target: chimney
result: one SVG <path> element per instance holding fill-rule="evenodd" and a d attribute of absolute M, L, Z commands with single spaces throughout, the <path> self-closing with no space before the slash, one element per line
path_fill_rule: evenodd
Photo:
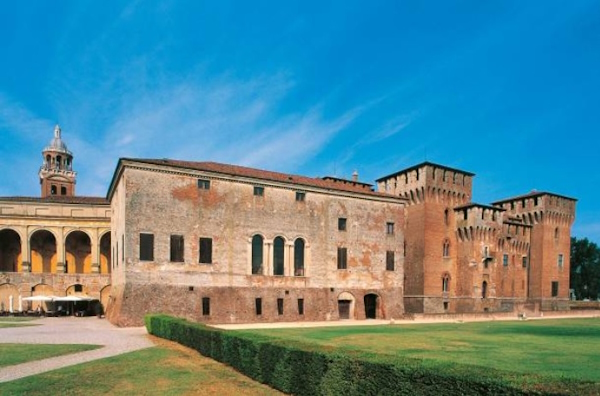
<path fill-rule="evenodd" d="M 352 181 L 354 182 L 358 182 L 358 173 L 356 169 L 352 174 Z"/>

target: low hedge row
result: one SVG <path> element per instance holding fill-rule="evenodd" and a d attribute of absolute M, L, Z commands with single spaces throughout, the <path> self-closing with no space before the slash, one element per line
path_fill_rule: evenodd
<path fill-rule="evenodd" d="M 341 352 L 337 350 L 323 350 L 314 345 L 271 338 L 256 335 L 224 331 L 164 315 L 150 315 L 145 318 L 148 332 L 153 335 L 174 341 L 198 351 L 203 355 L 226 364 L 249 377 L 288 394 L 301 395 L 440 395 L 551 395 L 588 393 L 586 384 L 577 382 L 573 383 L 546 379 L 540 376 L 515 374 L 484 368 L 357 352 Z"/>

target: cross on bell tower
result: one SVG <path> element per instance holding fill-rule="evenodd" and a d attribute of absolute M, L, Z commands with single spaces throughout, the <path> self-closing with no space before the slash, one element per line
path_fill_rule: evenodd
<path fill-rule="evenodd" d="M 45 147 L 42 152 L 43 156 L 43 163 L 40 169 L 39 174 L 42 198 L 53 196 L 75 196 L 76 173 L 72 169 L 72 165 L 73 155 L 67 148 L 66 144 L 62 141 L 60 127 L 56 125 L 54 131 L 54 136 L 49 145 Z"/>

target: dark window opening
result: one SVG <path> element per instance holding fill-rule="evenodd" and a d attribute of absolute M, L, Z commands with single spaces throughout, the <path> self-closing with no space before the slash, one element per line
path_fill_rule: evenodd
<path fill-rule="evenodd" d="M 386 233 L 389 235 L 393 235 L 394 233 L 394 223 L 392 222 L 387 222 L 386 225 Z"/>
<path fill-rule="evenodd" d="M 337 250 L 337 269 L 347 269 L 347 248 L 343 247 L 338 247 Z"/>
<path fill-rule="evenodd" d="M 300 315 L 304 315 L 304 300 L 303 298 L 299 298 L 298 301 L 298 314 Z"/>
<path fill-rule="evenodd" d="M 154 251 L 154 235 L 146 233 L 140 233 L 139 238 L 140 236 L 140 249 L 139 256 L 141 261 L 153 261 L 154 259 L 153 255 Z"/>
<path fill-rule="evenodd" d="M 67 188 L 65 186 L 61 186 L 61 195 L 67 195 Z"/>
<path fill-rule="evenodd" d="M 188 291 L 194 291 L 194 286 L 188 286 Z"/>
<path fill-rule="evenodd" d="M 255 309 L 256 315 L 262 315 L 262 298 L 256 298 L 255 301 Z"/>
<path fill-rule="evenodd" d="M 443 292 L 447 293 L 449 290 L 449 280 L 450 280 L 448 275 L 444 275 L 442 281 L 442 292 Z"/>
<path fill-rule="evenodd" d="M 83 286 L 80 284 L 75 284 L 74 287 L 74 291 L 77 292 L 83 292 Z"/>
<path fill-rule="evenodd" d="M 346 229 L 347 223 L 347 219 L 345 218 L 338 218 L 338 230 L 341 231 L 346 231 L 347 227 Z"/>
<path fill-rule="evenodd" d="M 170 235 L 170 262 L 184 262 L 184 237 L 181 235 Z"/>
<path fill-rule="evenodd" d="M 283 315 L 284 302 L 283 298 L 278 298 L 277 301 L 277 307 L 278 315 Z"/>
<path fill-rule="evenodd" d="M 386 251 L 386 270 L 389 271 L 394 271 L 395 269 L 395 252 L 393 251 Z"/>
<path fill-rule="evenodd" d="M 212 263 L 212 238 L 200 238 L 199 243 L 200 252 L 199 253 L 199 262 L 204 264 L 208 264 Z"/>
<path fill-rule="evenodd" d="M 57 195 L 57 186 L 55 185 L 51 185 L 51 195 Z"/>
<path fill-rule="evenodd" d="M 210 314 L 210 298 L 208 297 L 203 297 L 202 300 L 202 315 L 205 316 L 209 316 Z"/>
<path fill-rule="evenodd" d="M 300 202 L 304 202 L 305 200 L 306 193 L 304 192 L 296 192 L 296 201 Z"/>
<path fill-rule="evenodd" d="M 509 259 L 508 254 L 504 254 L 503 257 L 503 266 L 506 267 L 507 267 L 509 263 Z"/>
<path fill-rule="evenodd" d="M 277 275 L 281 276 L 284 275 L 284 257 L 285 243 L 282 237 L 275 237 L 273 244 L 273 275 Z"/>
<path fill-rule="evenodd" d="M 446 226 L 449 225 L 449 210 L 447 209 L 445 209 L 444 214 L 444 221 Z"/>
<path fill-rule="evenodd" d="M 527 265 L 528 261 L 526 256 L 523 256 L 522 259 L 522 266 L 523 268 L 527 268 Z"/>
<path fill-rule="evenodd" d="M 210 188 L 210 180 L 202 179 L 198 179 L 198 188 L 200 189 L 209 190 Z"/>
<path fill-rule="evenodd" d="M 443 307 L 444 311 L 448 311 L 449 307 L 449 302 L 443 302 Z"/>
<path fill-rule="evenodd" d="M 449 257 L 450 255 L 450 241 L 446 239 L 443 243 L 443 257 Z"/>
<path fill-rule="evenodd" d="M 254 235 L 252 239 L 252 274 L 263 274 L 263 237 L 259 235 Z"/>
<path fill-rule="evenodd" d="M 487 298 L 487 286 L 488 286 L 486 281 L 483 281 L 482 286 L 482 297 L 483 299 Z"/>
<path fill-rule="evenodd" d="M 264 187 L 260 186 L 254 186 L 254 196 L 264 196 Z"/>
<path fill-rule="evenodd" d="M 552 297 L 556 297 L 558 296 L 559 286 L 559 282 L 557 281 L 552 281 L 551 288 L 552 286 Z"/>
<path fill-rule="evenodd" d="M 299 238 L 294 241 L 294 276 L 305 276 L 304 265 L 304 253 L 305 243 L 303 239 Z"/>

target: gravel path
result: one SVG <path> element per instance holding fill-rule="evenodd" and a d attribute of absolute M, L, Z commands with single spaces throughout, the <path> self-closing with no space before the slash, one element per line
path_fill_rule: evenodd
<path fill-rule="evenodd" d="M 82 352 L 0 368 L 0 383 L 9 381 L 69 366 L 117 355 L 154 346 L 152 342 L 147 336 L 147 332 L 144 327 L 128 328 L 120 328 L 112 325 L 107 320 L 94 317 L 63 317 L 57 318 L 49 317 L 25 323 L 37 324 L 40 326 L 14 327 L 0 328 L 0 343 L 45 344 L 87 344 L 104 345 L 96 350 Z"/>

